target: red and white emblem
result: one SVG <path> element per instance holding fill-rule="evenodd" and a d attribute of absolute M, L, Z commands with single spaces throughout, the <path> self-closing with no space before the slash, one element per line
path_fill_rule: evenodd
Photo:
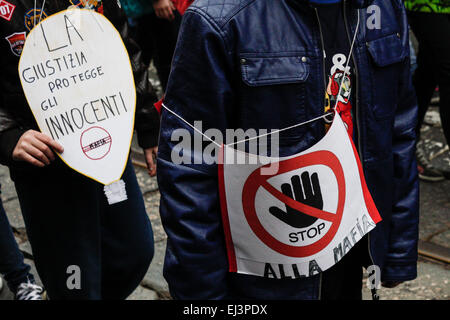
<path fill-rule="evenodd" d="M 4 38 L 9 42 L 11 50 L 12 51 L 14 55 L 19 56 L 21 55 L 24 45 L 26 38 L 26 32 L 22 32 L 18 33 L 14 33 Z"/>
<path fill-rule="evenodd" d="M 3 0 L 0 0 L 0 17 L 8 21 L 10 21 L 11 18 L 15 8 L 15 6 L 8 2 Z"/>
<path fill-rule="evenodd" d="M 80 140 L 81 147 L 83 152 L 89 159 L 94 160 L 98 160 L 102 159 L 110 152 L 112 143 L 112 139 L 110 134 L 104 129 L 97 126 L 95 126 L 88 129 L 82 133 Z"/>

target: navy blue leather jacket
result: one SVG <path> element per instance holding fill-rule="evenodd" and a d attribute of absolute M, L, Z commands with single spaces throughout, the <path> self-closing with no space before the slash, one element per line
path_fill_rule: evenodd
<path fill-rule="evenodd" d="M 224 132 L 226 128 L 282 128 L 323 115 L 325 85 L 321 36 L 314 8 L 305 0 L 198 0 L 189 8 L 184 17 L 165 100 L 167 106 L 191 123 L 202 119 L 203 130 L 216 128 Z M 369 252 L 373 263 L 381 267 L 381 280 L 407 281 L 416 278 L 418 227 L 418 183 L 415 156 L 416 99 L 411 84 L 409 65 L 408 24 L 401 0 L 345 0 L 345 18 L 349 39 L 353 39 L 359 13 L 361 21 L 353 54 L 356 79 L 354 112 L 357 148 L 361 158 L 368 186 L 383 220 L 369 235 Z M 219 205 L 217 165 L 198 164 L 176 165 L 171 162 L 171 150 L 179 141 L 171 141 L 172 132 L 178 128 L 190 129 L 173 114 L 163 110 L 159 145 L 158 178 L 161 194 L 160 212 L 168 238 L 164 273 L 174 298 L 185 299 L 257 298 L 262 299 L 320 299 L 321 275 L 296 280 L 286 279 L 270 279 L 227 272 L 228 265 Z M 324 134 L 323 121 L 283 132 L 280 136 L 281 146 L 280 155 L 285 156 L 300 152 L 320 140 Z M 373 12 L 367 8 L 370 4 L 380 7 L 381 29 L 366 28 L 366 22 Z"/>

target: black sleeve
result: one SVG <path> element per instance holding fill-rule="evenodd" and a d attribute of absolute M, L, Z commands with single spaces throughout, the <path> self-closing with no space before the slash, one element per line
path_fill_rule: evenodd
<path fill-rule="evenodd" d="M 119 7 L 116 1 L 108 1 L 104 3 L 104 11 L 105 15 L 114 25 L 120 33 L 123 39 L 128 52 L 133 70 L 137 94 L 137 99 L 135 121 L 135 127 L 138 134 L 138 143 L 143 149 L 156 146 L 158 142 L 159 129 L 160 123 L 159 114 L 153 104 L 157 101 L 156 93 L 148 78 L 148 68 L 142 61 L 141 55 L 142 53 L 137 43 L 131 38 L 125 14 Z"/>
<path fill-rule="evenodd" d="M 4 100 L 2 95 L 0 92 L 0 164 L 7 165 L 7 166 L 11 165 L 13 161 L 12 157 L 12 153 L 18 141 L 22 135 L 26 130 L 22 128 L 16 121 L 14 116 L 10 114 L 6 107 L 3 103 Z"/>
<path fill-rule="evenodd" d="M 13 163 L 12 154 L 15 147 L 18 141 L 25 131 L 25 130 L 17 127 L 15 128 L 9 129 L 5 131 L 0 132 L 0 146 L 1 144 L 0 153 L 0 164 L 4 165 L 9 166 Z"/>

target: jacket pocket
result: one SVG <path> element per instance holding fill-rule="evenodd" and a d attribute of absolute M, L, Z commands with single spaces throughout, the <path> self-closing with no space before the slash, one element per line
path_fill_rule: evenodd
<path fill-rule="evenodd" d="M 241 64 L 242 78 L 245 83 L 250 86 L 274 85 L 281 84 L 286 84 L 299 82 L 303 82 L 308 78 L 309 70 L 306 57 L 293 56 L 283 57 L 273 57 L 267 56 L 265 57 L 241 57 Z"/>
<path fill-rule="evenodd" d="M 367 43 L 368 50 L 376 66 L 381 67 L 385 67 L 389 65 L 403 61 L 407 54 L 404 47 L 402 45 L 401 40 L 399 34 L 393 34 L 388 36 L 375 40 L 368 42 Z"/>
<path fill-rule="evenodd" d="M 402 44 L 399 34 L 392 34 L 376 40 L 371 41 L 366 43 L 369 55 L 371 59 L 371 77 L 373 92 L 373 114 L 376 120 L 385 120 L 391 118 L 395 112 L 398 100 L 398 87 L 400 79 L 401 70 L 403 66 L 403 62 L 407 55 L 407 49 Z"/>
<path fill-rule="evenodd" d="M 240 91 L 240 120 L 247 127 L 256 128 L 279 129 L 305 121 L 305 90 L 306 92 L 305 84 L 309 75 L 309 58 L 297 55 L 285 55 L 278 53 L 268 54 L 261 54 L 243 54 L 239 56 L 240 62 L 241 80 Z M 301 136 L 305 127 L 299 127 L 282 133 L 279 138 Z"/>

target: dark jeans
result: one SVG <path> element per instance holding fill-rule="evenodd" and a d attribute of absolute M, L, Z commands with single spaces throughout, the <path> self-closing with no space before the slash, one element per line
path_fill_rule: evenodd
<path fill-rule="evenodd" d="M 17 245 L 10 225 L 0 198 L 0 274 L 2 274 L 12 292 L 16 291 L 18 285 L 25 282 L 34 280 L 33 276 L 29 274 L 30 266 L 24 263 L 24 258 Z"/>
<path fill-rule="evenodd" d="M 44 169 L 35 169 L 26 174 L 14 173 L 14 179 L 37 269 L 50 299 L 124 299 L 137 287 L 147 271 L 154 253 L 153 234 L 150 222 L 146 212 L 142 195 L 130 159 L 122 176 L 126 186 L 128 200 L 112 205 L 108 204 L 103 190 L 104 186 L 72 170 L 58 159 L 53 163 Z M 78 278 L 82 288 L 73 288 L 70 284 L 77 284 Z M 80 272 L 74 271 L 71 266 L 76 266 Z"/>
<path fill-rule="evenodd" d="M 440 115 L 444 134 L 448 143 L 450 143 L 450 43 L 449 39 L 450 35 L 450 14 L 443 14 L 416 12 L 410 12 L 408 16 L 411 28 L 419 42 L 419 50 L 417 60 L 417 69 L 413 77 L 413 81 L 417 96 L 419 109 L 419 122 L 417 132 L 418 134 L 430 101 L 436 86 L 439 86 L 440 98 Z"/>
<path fill-rule="evenodd" d="M 174 11 L 175 19 L 172 21 L 158 18 L 154 12 L 135 19 L 133 19 L 132 36 L 134 40 L 138 43 L 142 51 L 143 62 L 148 66 L 153 58 L 163 90 L 165 91 L 169 77 L 173 55 L 175 50 L 181 19 L 178 11 Z"/>
<path fill-rule="evenodd" d="M 371 264 L 368 252 L 368 237 L 366 236 L 358 242 L 339 262 L 329 269 L 323 272 L 322 276 L 321 299 L 326 301 L 329 300 L 362 300 L 363 265 L 365 268 Z"/>

